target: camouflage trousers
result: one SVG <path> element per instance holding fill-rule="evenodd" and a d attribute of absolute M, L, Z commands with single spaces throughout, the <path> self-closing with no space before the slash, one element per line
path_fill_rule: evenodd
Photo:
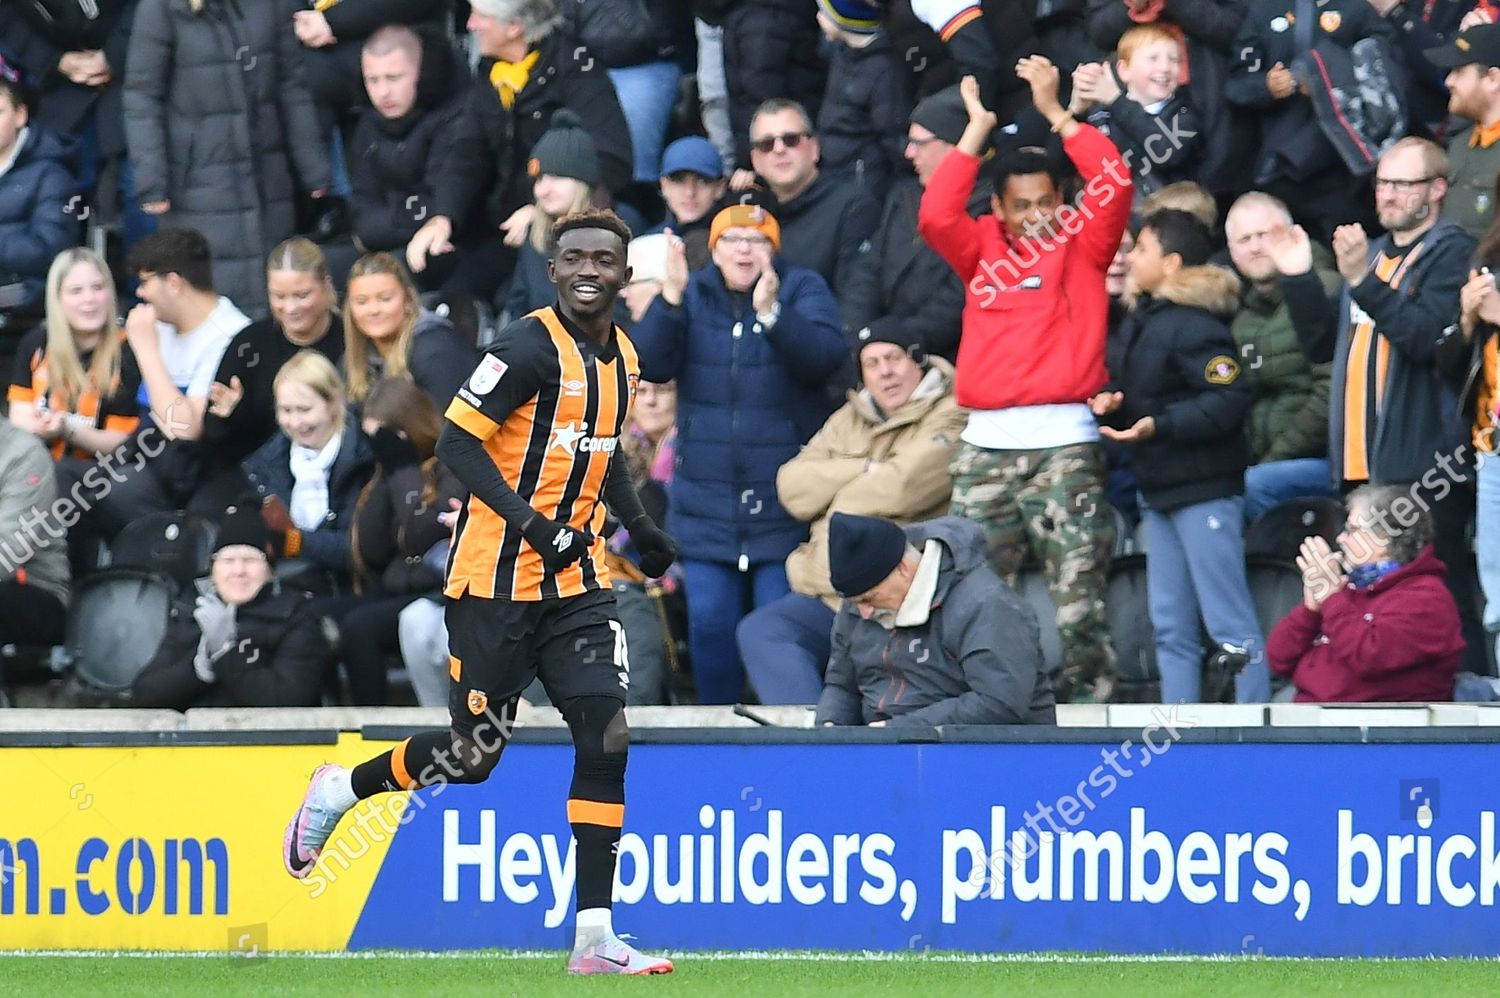
<path fill-rule="evenodd" d="M 964 443 L 949 466 L 954 480 L 950 513 L 976 521 L 984 528 L 990 565 L 1013 589 L 1029 555 L 1042 570 L 1055 606 L 1063 663 L 1054 684 L 1059 703 L 1082 698 L 1105 702 L 1113 691 L 1114 654 L 1109 642 L 1104 600 L 1115 526 L 1104 494 L 1105 470 L 1102 449 L 1092 443 L 1033 450 L 991 450 Z"/>

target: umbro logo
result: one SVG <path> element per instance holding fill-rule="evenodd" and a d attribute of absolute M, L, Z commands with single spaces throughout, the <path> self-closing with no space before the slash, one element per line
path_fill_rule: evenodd
<path fill-rule="evenodd" d="M 559 553 L 565 552 L 573 543 L 573 537 L 572 532 L 564 528 L 560 528 L 553 539 L 552 544 Z"/>

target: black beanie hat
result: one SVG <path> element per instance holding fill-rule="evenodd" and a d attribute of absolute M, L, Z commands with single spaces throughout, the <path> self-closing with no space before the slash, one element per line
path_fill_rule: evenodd
<path fill-rule="evenodd" d="M 856 333 L 856 360 L 869 343 L 889 343 L 900 347 L 919 365 L 926 366 L 927 355 L 918 338 L 910 333 L 902 320 L 893 316 L 885 316 L 874 320 Z"/>
<path fill-rule="evenodd" d="M 832 587 L 840 596 L 854 597 L 874 588 L 893 572 L 904 556 L 908 545 L 905 533 L 900 526 L 887 519 L 838 513 L 834 513 L 829 524 L 829 564 Z"/>
<path fill-rule="evenodd" d="M 949 144 L 957 144 L 967 127 L 969 119 L 957 84 L 930 95 L 917 104 L 911 114 L 910 122 L 921 126 Z"/>
<path fill-rule="evenodd" d="M 598 157 L 594 142 L 579 116 L 571 110 L 564 108 L 554 112 L 550 121 L 550 129 L 535 143 L 527 167 L 528 175 L 534 179 L 544 174 L 576 179 L 592 187 L 598 185 L 600 170 Z"/>
<path fill-rule="evenodd" d="M 221 519 L 214 547 L 214 554 L 227 547 L 238 545 L 246 545 L 267 553 L 270 542 L 270 534 L 254 498 L 236 505 L 228 507 Z"/>

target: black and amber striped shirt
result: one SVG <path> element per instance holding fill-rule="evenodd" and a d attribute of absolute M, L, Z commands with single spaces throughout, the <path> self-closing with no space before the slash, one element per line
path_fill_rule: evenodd
<path fill-rule="evenodd" d="M 1350 301 L 1350 346 L 1346 363 L 1343 409 L 1344 432 L 1343 479 L 1356 482 L 1368 481 L 1375 434 L 1384 406 L 1391 347 L 1390 341 L 1377 330 L 1375 320 L 1356 303 Z M 1424 242 L 1419 241 L 1406 247 L 1390 247 L 1379 255 L 1373 263 L 1371 277 L 1394 289 L 1399 289 L 1411 267 L 1422 253 Z"/>
<path fill-rule="evenodd" d="M 89 420 L 96 429 L 129 433 L 135 431 L 140 421 L 140 407 L 137 400 L 141 379 L 133 352 L 121 333 L 121 369 L 113 391 L 103 397 L 91 388 L 76 399 L 67 398 L 61 388 L 52 384 L 46 357 L 46 327 L 38 327 L 22 338 L 18 344 L 12 378 L 7 390 L 7 403 L 20 403 L 79 415 Z M 70 450 L 59 436 L 50 442 L 49 448 L 54 460 L 69 455 Z M 86 373 L 93 357 L 93 350 L 80 354 L 80 363 Z M 94 453 L 73 447 L 71 455 L 92 460 Z"/>
<path fill-rule="evenodd" d="M 573 596 L 610 586 L 602 535 L 606 514 L 601 492 L 632 404 L 639 377 L 639 360 L 630 339 L 616 326 L 610 345 L 596 344 L 549 306 L 532 312 L 508 326 L 449 405 L 445 418 L 481 440 L 505 482 L 535 511 L 594 536 L 588 559 L 556 573 L 548 570 L 535 550 L 522 539 L 520 523 L 509 523 L 476 496 L 461 510 L 448 566 L 444 593 L 453 599 L 464 595 L 524 601 Z"/>

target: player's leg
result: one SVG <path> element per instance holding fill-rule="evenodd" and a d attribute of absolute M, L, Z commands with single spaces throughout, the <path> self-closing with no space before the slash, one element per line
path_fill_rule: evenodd
<path fill-rule="evenodd" d="M 532 633 L 538 615 L 536 605 L 465 596 L 448 604 L 446 616 L 450 647 L 450 729 L 421 732 L 352 769 L 330 764 L 317 768 L 284 836 L 284 864 L 291 875 L 302 880 L 310 874 L 341 817 L 359 801 L 380 793 L 409 791 L 449 783 L 470 784 L 483 782 L 497 764 L 511 733 L 520 692 L 533 679 Z"/>
<path fill-rule="evenodd" d="M 568 971 L 585 974 L 656 974 L 672 972 L 672 962 L 641 953 L 616 937 L 612 924 L 612 895 L 618 846 L 624 815 L 624 779 L 630 738 L 623 707 L 629 680 L 629 661 L 624 632 L 614 612 L 613 594 L 608 589 L 560 601 L 539 635 L 539 673 L 548 693 L 568 723 L 575 747 L 575 765 L 567 803 L 568 819 L 576 841 L 577 928 Z"/>

